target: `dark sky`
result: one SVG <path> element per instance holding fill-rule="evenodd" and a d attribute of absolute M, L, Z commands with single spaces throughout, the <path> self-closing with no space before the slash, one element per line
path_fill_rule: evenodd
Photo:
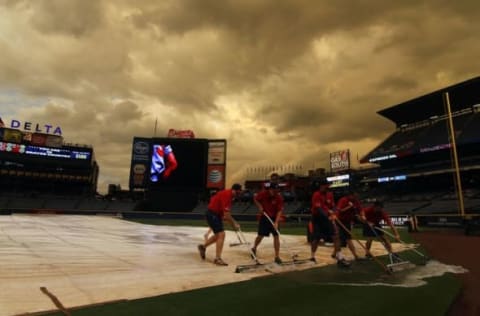
<path fill-rule="evenodd" d="M 350 148 L 355 165 L 356 155 L 363 156 L 394 130 L 392 123 L 375 113 L 379 110 L 415 97 L 479 75 L 480 63 L 480 1 L 406 1 L 238 0 L 154 0 L 116 1 L 52 0 L 20 1 L 0 0 L 0 117 L 60 125 L 67 141 L 94 145 L 101 172 L 99 191 L 105 191 L 108 183 L 118 183 L 127 188 L 133 136 L 153 136 L 154 122 L 158 119 L 157 136 L 165 136 L 169 128 L 192 129 L 199 138 L 226 138 L 228 142 L 228 184 L 246 179 L 247 168 L 258 166 L 304 165 L 304 170 L 315 167 L 328 167 L 329 152 Z"/>

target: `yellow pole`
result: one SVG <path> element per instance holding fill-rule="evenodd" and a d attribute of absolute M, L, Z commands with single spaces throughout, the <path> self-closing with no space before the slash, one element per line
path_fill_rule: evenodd
<path fill-rule="evenodd" d="M 453 123 L 453 119 L 451 111 L 450 101 L 448 92 L 444 92 L 444 99 L 446 107 L 447 107 L 449 128 L 451 141 L 454 164 L 456 177 L 456 185 L 458 194 L 459 210 L 462 217 L 465 215 L 464 203 L 460 172 L 457 152 L 455 132 Z"/>

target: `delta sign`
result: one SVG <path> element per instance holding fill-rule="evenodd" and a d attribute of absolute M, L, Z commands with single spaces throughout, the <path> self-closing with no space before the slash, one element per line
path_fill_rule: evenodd
<path fill-rule="evenodd" d="M 4 127 L 21 130 L 34 133 L 42 133 L 51 134 L 55 135 L 62 136 L 62 131 L 61 127 L 50 124 L 43 124 L 26 121 L 16 120 L 18 119 L 12 119 L 6 123 L 5 124 L 0 116 L 0 127 Z"/>

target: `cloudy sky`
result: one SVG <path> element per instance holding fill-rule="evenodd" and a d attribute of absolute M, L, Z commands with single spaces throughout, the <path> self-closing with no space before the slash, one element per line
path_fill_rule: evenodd
<path fill-rule="evenodd" d="M 108 183 L 118 183 L 127 189 L 133 136 L 153 136 L 155 121 L 158 117 L 157 136 L 165 136 L 169 128 L 193 130 L 199 138 L 224 138 L 228 140 L 227 184 L 244 180 L 250 167 L 272 165 L 303 165 L 305 169 L 328 167 L 329 152 L 350 148 L 354 161 L 371 150 L 394 130 L 394 124 L 375 113 L 382 109 L 432 91 L 480 75 L 480 2 L 476 0 L 453 1 L 315 0 L 94 0 L 42 0 L 30 1 L 0 0 L 0 115 L 5 121 L 12 118 L 61 126 L 66 141 L 93 145 L 100 168 L 99 191 L 105 191 Z"/>

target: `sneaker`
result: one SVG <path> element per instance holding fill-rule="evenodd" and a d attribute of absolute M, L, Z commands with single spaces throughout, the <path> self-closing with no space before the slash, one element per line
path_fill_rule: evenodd
<path fill-rule="evenodd" d="M 315 257 L 311 257 L 309 260 L 316 264 L 317 262 Z"/>
<path fill-rule="evenodd" d="M 206 249 L 204 245 L 199 244 L 198 246 L 198 250 L 201 258 L 203 260 L 205 260 L 206 256 L 205 253 L 206 255 Z"/>
<path fill-rule="evenodd" d="M 217 258 L 214 260 L 214 264 L 221 266 L 228 266 L 228 263 L 224 262 L 221 258 Z"/>
<path fill-rule="evenodd" d="M 256 250 L 255 248 L 251 248 L 251 254 L 250 254 L 252 258 L 252 259 L 256 259 L 257 253 L 256 254 Z"/>
<path fill-rule="evenodd" d="M 282 264 L 283 262 L 280 257 L 275 257 L 274 262 L 277 264 Z"/>
<path fill-rule="evenodd" d="M 337 265 L 341 267 L 350 267 L 351 265 L 352 264 L 348 261 L 344 259 L 339 260 L 337 261 Z"/>

